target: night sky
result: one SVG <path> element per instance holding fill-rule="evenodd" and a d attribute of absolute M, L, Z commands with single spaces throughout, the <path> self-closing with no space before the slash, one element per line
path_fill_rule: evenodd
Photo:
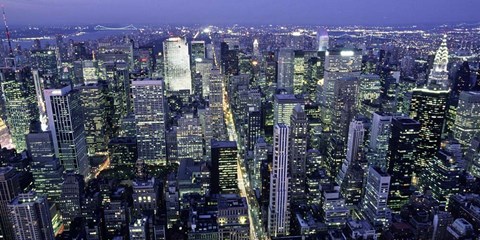
<path fill-rule="evenodd" d="M 10 25 L 45 25 L 114 23 L 185 24 L 197 23 L 202 24 L 303 24 L 328 25 L 346 25 L 359 24 L 363 25 L 412 24 L 430 24 L 468 22 L 480 22 L 480 0 L 3 0 L 9 19 Z"/>

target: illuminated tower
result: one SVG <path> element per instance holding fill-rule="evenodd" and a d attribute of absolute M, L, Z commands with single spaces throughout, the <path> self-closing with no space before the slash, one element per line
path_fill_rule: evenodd
<path fill-rule="evenodd" d="M 274 126 L 274 142 L 273 147 L 274 149 L 272 169 L 270 179 L 270 192 L 268 212 L 268 232 L 271 237 L 288 236 L 290 231 L 290 203 L 289 184 L 290 178 L 288 169 L 289 153 L 289 140 L 290 130 L 288 126 L 282 123 L 281 123 Z"/>
<path fill-rule="evenodd" d="M 290 188 L 292 205 L 295 204 L 295 205 L 305 203 L 306 199 L 305 191 L 306 189 L 306 161 L 307 149 L 308 127 L 308 121 L 307 116 L 301 105 L 297 104 L 293 110 L 290 122 L 290 138 L 289 142 L 290 146 L 290 170 L 292 182 Z"/>
<path fill-rule="evenodd" d="M 448 69 L 447 71 L 449 53 L 447 46 L 447 36 L 445 35 L 440 46 L 437 51 L 434 60 L 434 64 L 428 79 L 428 88 L 434 90 L 448 90 L 449 88 Z"/>
<path fill-rule="evenodd" d="M 60 89 L 46 89 L 44 92 L 46 103 L 49 127 L 53 137 L 53 143 L 56 155 L 59 159 L 65 170 L 71 170 L 86 177 L 89 173 L 89 163 L 87 154 L 87 150 L 84 127 L 84 113 L 81 105 L 80 92 L 71 88 L 71 86 L 66 86 Z"/>
<path fill-rule="evenodd" d="M 166 39 L 163 43 L 164 63 L 164 69 L 165 83 L 167 91 L 173 91 L 188 90 L 191 94 L 192 90 L 192 81 L 190 69 L 190 59 L 188 51 L 188 45 L 185 39 L 177 37 L 173 38 L 174 37 Z"/>
<path fill-rule="evenodd" d="M 160 165 L 166 165 L 167 161 L 166 156 L 165 118 L 164 81 L 163 80 L 147 79 L 133 81 L 131 85 L 134 107 L 134 112 L 136 124 L 138 159 L 139 163 L 143 164 Z"/>
<path fill-rule="evenodd" d="M 259 48 L 259 44 L 258 39 L 254 39 L 253 44 L 253 56 L 258 58 L 262 56 L 261 55 Z"/>
<path fill-rule="evenodd" d="M 20 152 L 26 149 L 25 135 L 29 133 L 32 122 L 39 119 L 39 112 L 36 103 L 36 98 L 32 75 L 30 69 L 26 68 L 19 69 L 11 68 L 3 68 L 0 75 L 1 79 L 2 92 L 5 102 L 5 107 L 7 119 L 6 123 L 10 130 L 11 136 L 17 152 Z"/>
<path fill-rule="evenodd" d="M 387 166 L 387 172 L 391 177 L 391 183 L 388 200 L 388 206 L 394 211 L 398 212 L 403 205 L 407 202 L 412 192 L 411 188 L 413 173 L 417 159 L 417 148 L 419 141 L 419 134 L 421 126 L 419 122 L 407 117 L 396 117 L 392 119 L 391 134 L 389 145 Z"/>
<path fill-rule="evenodd" d="M 480 92 L 461 92 L 459 98 L 458 106 L 456 112 L 456 116 L 454 126 L 453 133 L 456 139 L 461 143 L 463 148 L 466 149 L 470 145 L 471 141 L 476 135 L 480 134 Z"/>
<path fill-rule="evenodd" d="M 321 85 L 320 103 L 322 108 L 322 123 L 324 126 L 325 131 L 331 131 L 332 116 L 335 112 L 332 107 L 335 107 L 334 100 L 336 82 L 341 79 L 347 77 L 360 77 L 362 60 L 362 51 L 358 49 L 331 49 L 326 52 L 325 57 L 325 68 L 323 85 Z M 349 120 L 346 127 L 348 128 Z M 356 82 L 354 86 L 358 85 Z"/>
<path fill-rule="evenodd" d="M 318 50 L 319 52 L 322 51 L 324 52 L 327 51 L 329 43 L 329 38 L 327 30 L 324 28 L 319 28 L 317 32 L 317 38 Z"/>
<path fill-rule="evenodd" d="M 279 50 L 278 54 L 278 58 L 277 63 L 278 61 L 277 84 L 277 89 L 282 89 L 286 90 L 288 94 L 293 94 L 294 74 L 294 51 L 291 49 L 283 49 L 283 48 Z"/>

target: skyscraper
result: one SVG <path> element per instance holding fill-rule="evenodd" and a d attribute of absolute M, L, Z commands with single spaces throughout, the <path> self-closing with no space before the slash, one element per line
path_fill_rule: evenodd
<path fill-rule="evenodd" d="M 458 106 L 456 112 L 456 116 L 454 126 L 453 133 L 456 139 L 461 143 L 463 148 L 465 149 L 469 146 L 471 141 L 476 135 L 480 134 L 480 92 L 474 92 L 461 92 L 459 98 Z"/>
<path fill-rule="evenodd" d="M 387 172 L 391 177 L 391 183 L 388 201 L 388 206 L 394 211 L 399 211 L 401 207 L 407 202 L 412 192 L 411 187 L 413 174 L 418 155 L 417 147 L 419 142 L 419 133 L 422 125 L 419 122 L 407 117 L 397 117 L 392 120 L 390 143 L 389 141 L 389 153 L 387 163 Z"/>
<path fill-rule="evenodd" d="M 387 205 L 391 177 L 379 168 L 370 166 L 368 171 L 367 182 L 365 187 L 364 196 L 361 207 L 362 211 L 366 216 L 373 226 L 383 228 L 387 228 L 391 219 L 391 212 Z"/>
<path fill-rule="evenodd" d="M 33 175 L 34 187 L 35 191 L 40 195 L 46 196 L 51 203 L 55 202 L 59 199 L 61 192 L 61 185 L 63 181 L 63 168 L 55 154 L 51 132 L 29 133 L 26 137 L 28 153 L 31 160 L 31 170 Z"/>
<path fill-rule="evenodd" d="M 370 133 L 369 146 L 368 145 L 369 151 L 367 154 L 367 159 L 369 164 L 380 168 L 381 169 L 386 170 L 387 166 L 387 158 L 389 146 L 389 141 L 391 133 L 391 124 L 393 116 L 391 114 L 379 112 L 374 112 L 373 117 Z"/>
<path fill-rule="evenodd" d="M 190 42 L 190 49 L 191 61 L 192 63 L 196 61 L 198 59 L 205 59 L 206 57 L 206 50 L 205 41 L 199 40 L 194 40 Z"/>
<path fill-rule="evenodd" d="M 36 103 L 35 91 L 32 74 L 29 68 L 23 68 L 19 69 L 11 68 L 3 68 L 0 72 L 2 91 L 5 102 L 5 107 L 7 120 L 6 122 L 8 127 L 9 127 L 13 142 L 17 151 L 20 152 L 26 149 L 25 135 L 29 133 L 32 121 L 39 120 L 38 109 Z"/>
<path fill-rule="evenodd" d="M 417 167 L 415 172 L 418 174 L 423 168 L 427 166 L 427 161 L 433 158 L 437 151 L 441 141 L 446 116 L 446 112 L 448 95 L 448 91 L 440 90 L 432 90 L 424 88 L 414 89 L 413 92 L 410 113 L 410 117 L 421 124 L 420 137 L 421 141 L 418 147 L 419 157 Z"/>
<path fill-rule="evenodd" d="M 60 89 L 46 89 L 44 92 L 48 118 L 49 128 L 53 137 L 53 145 L 55 150 L 55 154 L 59 159 L 65 170 L 71 170 L 86 177 L 89 175 L 89 166 L 85 136 L 84 125 L 84 115 L 81 104 L 80 93 L 78 90 L 73 90 L 71 86 L 66 86 Z"/>
<path fill-rule="evenodd" d="M 247 151 L 251 151 L 254 150 L 254 147 L 257 142 L 257 139 L 261 136 L 261 132 L 263 128 L 263 122 L 262 113 L 259 108 L 253 107 L 249 107 L 248 113 L 247 132 Z"/>
<path fill-rule="evenodd" d="M 224 124 L 224 114 L 223 110 L 224 96 L 223 87 L 224 89 L 224 79 L 223 81 L 224 74 L 223 76 L 217 68 L 216 70 L 212 70 L 210 78 L 209 91 L 210 89 L 209 96 L 209 110 L 210 122 L 213 127 L 212 129 L 213 133 L 213 138 L 220 140 L 225 139 L 225 132 L 226 132 Z"/>
<path fill-rule="evenodd" d="M 203 161 L 203 141 L 202 128 L 200 124 L 199 119 L 195 117 L 191 114 L 186 114 L 178 120 L 178 127 L 176 132 L 177 136 L 178 150 L 178 157 L 179 161 L 186 159 L 192 159 L 197 162 Z"/>
<path fill-rule="evenodd" d="M 291 176 L 291 186 L 290 186 L 292 206 L 296 206 L 300 204 L 305 203 L 306 199 L 305 190 L 306 192 L 306 162 L 307 150 L 308 128 L 308 120 L 305 112 L 302 108 L 300 104 L 297 104 L 293 110 L 290 122 L 289 151 L 289 169 Z"/>
<path fill-rule="evenodd" d="M 50 208 L 47 199 L 41 196 L 37 196 L 35 192 L 28 192 L 30 193 L 21 194 L 17 197 L 8 205 L 10 216 L 10 220 L 13 226 L 15 239 L 20 240 L 49 240 L 54 239 L 54 231 L 52 226 L 52 222 L 50 214 Z"/>
<path fill-rule="evenodd" d="M 327 30 L 324 28 L 319 28 L 317 32 L 317 38 L 318 50 L 319 52 L 323 51 L 323 52 L 327 51 L 329 43 L 329 38 Z"/>
<path fill-rule="evenodd" d="M 237 177 L 237 161 L 238 155 L 237 143 L 233 141 L 218 141 L 212 140 L 211 149 L 211 181 L 210 183 L 211 193 L 218 193 L 223 194 L 234 193 L 238 190 Z"/>
<path fill-rule="evenodd" d="M 143 80 L 136 80 L 132 82 L 132 92 L 137 133 L 137 137 L 138 161 L 145 164 L 162 165 L 166 165 L 167 162 L 166 155 L 165 122 L 165 111 L 164 86 L 163 80 L 153 79 L 145 79 Z"/>
<path fill-rule="evenodd" d="M 62 217 L 64 226 L 66 230 L 70 230 L 70 225 L 77 217 L 81 217 L 82 211 L 82 206 L 85 192 L 84 187 L 85 187 L 85 183 L 81 175 L 75 174 L 71 172 L 67 172 L 64 177 L 64 181 L 61 187 L 61 195 L 59 203 L 59 207 Z"/>
<path fill-rule="evenodd" d="M 0 194 L 0 238 L 7 239 L 14 239 L 14 233 L 10 219 L 10 212 L 8 206 L 11 202 L 21 191 L 19 183 L 19 177 L 16 171 L 13 167 L 0 167 L 0 192 L 3 194 Z"/>
<path fill-rule="evenodd" d="M 337 177 L 337 184 L 341 186 L 347 172 L 350 167 L 355 164 L 358 164 L 362 157 L 362 152 L 364 141 L 365 129 L 364 122 L 359 119 L 355 119 L 350 122 L 348 137 L 347 150 L 345 161 L 344 161 Z"/>
<path fill-rule="evenodd" d="M 332 123 L 332 116 L 335 112 L 332 107 L 336 83 L 337 80 L 347 77 L 357 77 L 361 74 L 362 52 L 358 49 L 342 49 L 338 48 L 328 50 L 325 55 L 325 65 L 324 80 L 321 84 L 321 94 L 320 101 L 324 114 L 322 114 L 322 122 L 326 131 L 329 131 Z"/>
<path fill-rule="evenodd" d="M 192 81 L 190 69 L 190 59 L 188 51 L 188 45 L 185 39 L 177 37 L 172 37 L 167 39 L 163 43 L 164 63 L 164 67 L 165 85 L 168 92 L 172 92 L 183 90 L 187 90 L 192 94 Z"/>
<path fill-rule="evenodd" d="M 298 96 L 290 94 L 277 94 L 275 95 L 274 104 L 274 124 L 277 124 L 282 123 L 287 125 L 288 126 L 290 125 L 291 115 L 293 112 L 293 110 L 299 103 L 302 109 L 304 106 L 304 99 Z"/>
<path fill-rule="evenodd" d="M 272 169 L 270 177 L 270 191 L 268 213 L 268 226 L 267 224 L 268 234 L 272 237 L 287 236 L 290 232 L 290 195 L 289 191 L 290 177 L 288 169 L 289 159 L 289 140 L 290 130 L 288 126 L 283 123 L 275 124 L 274 131 L 274 140 L 273 147 L 274 149 Z"/>
<path fill-rule="evenodd" d="M 88 155 L 91 157 L 99 157 L 107 155 L 108 134 L 107 131 L 108 106 L 105 86 L 101 84 L 88 84 L 90 85 L 81 86 L 77 88 L 80 92 L 81 103 L 84 114 L 84 123 Z"/>
<path fill-rule="evenodd" d="M 286 90 L 288 94 L 293 94 L 294 86 L 293 87 L 294 79 L 294 51 L 291 49 L 285 49 L 283 48 L 279 50 L 277 57 L 278 70 L 277 75 L 277 89 L 282 89 Z"/>

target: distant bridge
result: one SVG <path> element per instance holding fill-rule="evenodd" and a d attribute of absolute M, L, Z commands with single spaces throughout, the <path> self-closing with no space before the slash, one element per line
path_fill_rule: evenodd
<path fill-rule="evenodd" d="M 99 25 L 95 26 L 94 29 L 94 30 L 99 31 L 119 31 L 117 30 L 124 31 L 131 31 L 138 30 L 138 28 L 137 28 L 131 24 L 130 25 L 123 27 L 117 27 L 119 28 L 111 27 L 107 27 Z"/>

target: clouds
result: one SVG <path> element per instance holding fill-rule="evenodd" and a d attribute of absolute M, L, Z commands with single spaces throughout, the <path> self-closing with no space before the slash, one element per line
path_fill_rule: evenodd
<path fill-rule="evenodd" d="M 192 23 L 207 24 L 260 23 L 289 24 L 371 24 L 375 25 L 386 24 L 433 23 L 470 21 L 480 21 L 480 16 L 476 13 L 480 6 L 480 0 L 401 0 L 397 1 L 389 0 L 248 0 L 8 0 L 4 1 L 11 24 L 73 24 L 118 23 L 177 23 L 188 24 Z"/>

